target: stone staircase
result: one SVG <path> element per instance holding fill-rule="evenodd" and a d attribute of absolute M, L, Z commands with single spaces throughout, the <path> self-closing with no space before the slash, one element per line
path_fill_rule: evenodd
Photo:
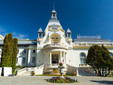
<path fill-rule="evenodd" d="M 32 76 L 33 73 L 31 72 L 35 72 L 35 75 L 38 75 L 43 74 L 44 65 L 43 64 L 36 67 L 26 67 L 18 71 L 17 76 Z"/>
<path fill-rule="evenodd" d="M 26 67 L 28 68 L 24 68 L 18 71 L 18 75 L 16 76 L 32 76 L 32 73 L 35 67 Z"/>
<path fill-rule="evenodd" d="M 27 71 L 23 73 L 17 76 L 32 76 L 32 71 Z"/>

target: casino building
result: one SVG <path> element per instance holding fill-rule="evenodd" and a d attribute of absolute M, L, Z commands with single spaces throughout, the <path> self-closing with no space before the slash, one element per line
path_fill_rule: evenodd
<path fill-rule="evenodd" d="M 57 13 L 54 9 L 51 14 L 51 18 L 48 23 L 47 26 L 44 31 L 40 28 L 38 31 L 38 36 L 36 40 L 20 39 L 18 41 L 18 52 L 17 61 L 17 65 L 31 67 L 35 67 L 33 68 L 40 67 L 44 69 L 38 70 L 39 71 L 43 71 L 43 73 L 50 72 L 48 73 L 52 73 L 53 69 L 58 69 L 58 65 L 61 61 L 62 62 L 65 68 L 65 71 L 69 73 L 76 67 L 77 68 L 82 68 L 84 69 L 90 67 L 85 63 L 85 59 L 86 59 L 89 47 L 93 45 L 94 44 L 103 45 L 111 52 L 111 56 L 113 56 L 112 54 L 113 52 L 113 42 L 112 42 L 109 40 L 103 39 L 102 40 L 100 35 L 94 36 L 83 36 L 77 35 L 77 39 L 75 39 L 73 40 L 71 36 L 72 36 L 71 33 L 72 33 L 70 29 L 64 30 L 59 21 L 57 18 Z M 0 35 L 0 55 L 2 51 L 2 49 L 4 36 Z M 1 59 L 1 54 L 0 57 Z"/>

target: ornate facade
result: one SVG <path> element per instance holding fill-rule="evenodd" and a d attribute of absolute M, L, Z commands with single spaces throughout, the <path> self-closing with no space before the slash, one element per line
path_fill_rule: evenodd
<path fill-rule="evenodd" d="M 28 67 L 35 66 L 33 67 L 39 66 L 43 64 L 45 69 L 45 72 L 47 72 L 55 68 L 58 68 L 58 64 L 61 62 L 63 62 L 64 67 L 66 68 L 67 64 L 68 65 L 75 67 L 88 67 L 88 66 L 85 62 L 86 57 L 88 52 L 89 47 L 93 45 L 94 44 L 103 45 L 108 48 L 108 49 L 111 53 L 111 57 L 112 56 L 113 48 L 113 43 L 109 40 L 101 39 L 101 37 L 100 35 L 96 36 L 83 36 L 77 35 L 77 39 L 73 40 L 71 36 L 71 30 L 69 29 L 67 29 L 66 33 L 65 31 L 62 27 L 58 19 L 57 18 L 57 14 L 55 10 L 53 10 L 51 14 L 51 19 L 50 19 L 48 24 L 44 32 L 43 31 L 41 28 L 38 31 L 38 36 L 37 40 L 26 40 L 28 39 L 20 40 L 18 42 L 18 52 L 17 61 L 17 65 L 26 66 L 30 66 Z M 2 50 L 3 41 L 3 37 L 4 36 L 0 35 L 0 54 Z"/>

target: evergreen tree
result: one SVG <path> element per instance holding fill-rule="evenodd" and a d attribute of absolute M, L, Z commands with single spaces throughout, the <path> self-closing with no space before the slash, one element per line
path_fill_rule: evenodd
<path fill-rule="evenodd" d="M 10 46 L 10 49 L 8 51 L 10 58 L 9 62 L 10 61 L 9 67 L 10 66 L 11 68 L 12 64 L 12 60 L 13 50 L 13 41 L 12 34 L 10 32 L 8 35 L 8 42 Z"/>
<path fill-rule="evenodd" d="M 12 50 L 11 52 L 12 46 L 9 42 L 9 38 L 8 40 L 9 36 L 10 35 L 6 35 L 4 41 L 4 43 L 2 49 L 2 54 L 1 63 L 2 67 L 11 67 L 12 58 L 11 54 L 12 56 Z"/>
<path fill-rule="evenodd" d="M 13 49 L 12 62 L 12 72 L 14 73 L 16 68 L 16 64 L 17 54 L 18 48 L 17 50 L 18 42 L 17 38 L 14 38 L 13 41 Z"/>
<path fill-rule="evenodd" d="M 15 37 L 13 40 L 12 35 L 10 32 L 9 34 L 5 36 L 4 43 L 2 48 L 2 52 L 1 65 L 3 67 L 12 67 L 12 72 L 14 72 L 16 67 L 16 63 L 17 51 L 17 43 L 18 41 Z"/>
<path fill-rule="evenodd" d="M 3 67 L 7 66 L 8 61 L 9 62 L 7 58 L 7 54 L 8 42 L 8 35 L 6 35 L 4 41 L 3 47 L 2 48 L 1 61 L 1 66 Z"/>
<path fill-rule="evenodd" d="M 107 50 L 108 49 L 103 46 L 94 45 L 90 47 L 88 51 L 88 54 L 86 59 L 86 63 L 90 65 L 90 67 L 91 65 L 94 70 L 95 68 L 96 73 L 100 76 L 107 76 L 110 72 L 111 69 L 112 71 L 113 67 L 113 59 L 110 55 L 109 51 Z M 105 71 L 105 75 L 104 74 Z"/>

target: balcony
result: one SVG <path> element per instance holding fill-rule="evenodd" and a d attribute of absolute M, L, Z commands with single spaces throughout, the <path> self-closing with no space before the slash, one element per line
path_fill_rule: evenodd
<path fill-rule="evenodd" d="M 56 48 L 63 49 L 67 49 L 66 45 L 56 44 L 48 44 L 43 47 L 45 49 L 51 48 L 55 48 L 56 50 Z"/>

